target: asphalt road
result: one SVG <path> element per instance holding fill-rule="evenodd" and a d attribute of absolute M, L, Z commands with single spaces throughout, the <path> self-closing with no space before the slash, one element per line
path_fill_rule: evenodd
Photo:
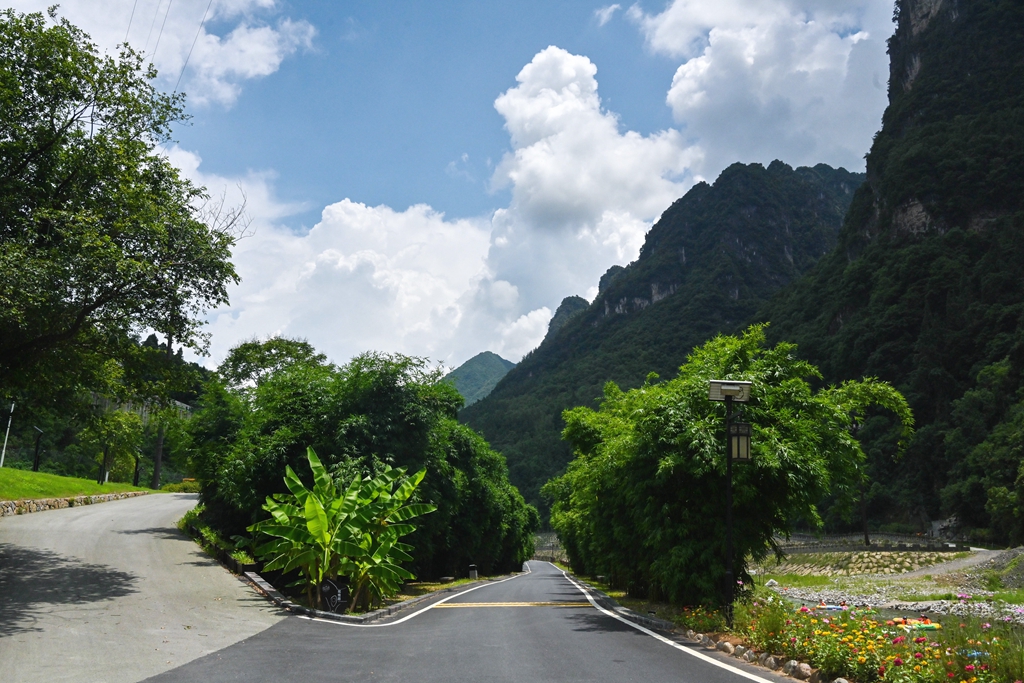
<path fill-rule="evenodd" d="M 578 587 L 551 564 L 532 560 L 528 565 L 531 572 L 460 594 L 388 624 L 360 627 L 293 616 L 252 637 L 150 679 L 151 683 L 244 681 L 248 683 L 295 681 L 306 683 L 346 681 L 499 682 L 664 682 L 739 683 L 746 680 L 771 681 L 793 680 L 712 652 L 658 638 L 596 609 Z"/>
<path fill-rule="evenodd" d="M 205 554 L 174 525 L 196 502 L 193 494 L 156 494 L 137 498 L 0 519 L 0 680 L 4 683 L 53 683 L 65 680 L 80 683 L 133 683 L 239 642 L 281 621 L 286 617 Z"/>

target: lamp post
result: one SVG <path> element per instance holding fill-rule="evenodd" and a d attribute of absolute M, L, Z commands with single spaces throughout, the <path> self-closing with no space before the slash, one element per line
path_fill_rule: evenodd
<path fill-rule="evenodd" d="M 0 451 L 0 467 L 2 467 L 4 461 L 11 423 L 13 416 L 13 412 L 15 404 L 12 400 L 8 423 L 5 435 L 2 451 Z"/>
<path fill-rule="evenodd" d="M 752 383 L 748 381 L 709 380 L 709 399 L 713 401 L 724 401 L 726 405 L 726 463 L 727 467 L 726 506 L 726 574 L 725 607 L 727 623 L 731 628 L 733 621 L 733 601 L 735 593 L 734 552 L 733 542 L 732 499 L 732 463 L 734 459 L 740 462 L 750 461 L 750 441 L 751 425 L 746 423 L 734 422 L 734 418 L 739 416 L 741 412 L 733 413 L 733 401 L 745 403 L 749 401 Z"/>
<path fill-rule="evenodd" d="M 36 426 L 32 427 L 38 432 L 35 442 L 35 449 L 32 472 L 39 472 L 40 460 L 39 454 L 40 442 L 41 438 L 44 432 Z"/>

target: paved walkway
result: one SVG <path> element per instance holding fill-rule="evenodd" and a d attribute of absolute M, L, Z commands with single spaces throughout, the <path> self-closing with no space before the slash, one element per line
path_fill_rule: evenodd
<path fill-rule="evenodd" d="M 195 494 L 155 494 L 138 498 L 0 519 L 0 679 L 5 683 L 47 683 L 65 681 L 80 683 L 134 683 L 241 641 L 279 622 L 284 616 L 204 553 L 174 526 L 176 521 L 197 502 Z"/>

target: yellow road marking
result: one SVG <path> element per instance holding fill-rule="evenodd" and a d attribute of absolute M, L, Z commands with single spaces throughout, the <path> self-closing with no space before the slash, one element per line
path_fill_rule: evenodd
<path fill-rule="evenodd" d="M 472 602 L 452 603 L 452 602 L 435 605 L 433 609 L 456 608 L 473 608 L 498 607 L 590 607 L 589 602 L 583 601 L 544 601 L 540 602 Z"/>

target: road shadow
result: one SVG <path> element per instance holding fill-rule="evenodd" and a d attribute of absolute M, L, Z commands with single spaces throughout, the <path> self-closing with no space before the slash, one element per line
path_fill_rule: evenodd
<path fill-rule="evenodd" d="M 27 548 L 0 542 L 0 638 L 20 633 L 42 630 L 34 626 L 35 614 L 48 606 L 79 605 L 118 598 L 136 592 L 137 576 L 102 565 L 85 563 L 44 549 Z"/>
<path fill-rule="evenodd" d="M 632 627 L 602 613 L 594 609 L 582 609 L 580 610 L 566 610 L 565 619 L 574 625 L 572 630 L 586 632 L 623 633 L 634 634 L 641 637 L 647 637 Z"/>
<path fill-rule="evenodd" d="M 151 535 L 172 540 L 191 541 L 191 539 L 183 532 L 173 527 L 168 527 L 154 527 L 142 529 L 120 530 L 115 533 L 130 535 Z"/>

